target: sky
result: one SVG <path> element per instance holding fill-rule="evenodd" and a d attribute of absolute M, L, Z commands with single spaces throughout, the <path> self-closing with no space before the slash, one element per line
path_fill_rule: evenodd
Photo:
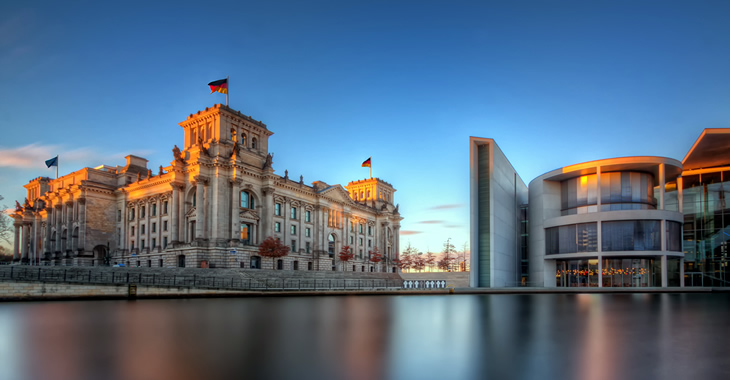
<path fill-rule="evenodd" d="M 460 251 L 469 240 L 469 136 L 494 138 L 526 184 L 545 172 L 576 163 L 619 156 L 654 155 L 682 159 L 704 128 L 730 128 L 730 1 L 316 1 L 237 1 L 205 2 L 8 1 L 0 3 L 0 192 L 7 207 L 25 198 L 24 184 L 39 176 L 55 177 L 55 168 L 45 168 L 44 161 L 59 154 L 60 176 L 87 166 L 124 165 L 128 153 L 148 158 L 150 169 L 172 162 L 172 146 L 183 146 L 182 122 L 187 115 L 225 101 L 225 94 L 211 94 L 206 83 L 229 76 L 230 106 L 265 123 L 274 134 L 269 141 L 276 173 L 339 185 L 370 176 L 360 164 L 372 156 L 372 175 L 393 184 L 402 216 L 401 247 L 410 244 L 420 251 L 440 252 L 448 238 Z"/>

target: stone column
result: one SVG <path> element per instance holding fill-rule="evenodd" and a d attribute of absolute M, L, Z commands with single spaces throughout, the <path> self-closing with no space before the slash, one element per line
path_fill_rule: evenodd
<path fill-rule="evenodd" d="M 63 213 L 62 211 L 63 209 L 62 201 L 59 200 L 59 203 L 55 205 L 55 210 L 56 232 L 56 239 L 55 252 L 62 252 L 62 244 L 61 246 L 62 238 L 62 228 L 61 230 Z"/>
<path fill-rule="evenodd" d="M 263 206 L 259 215 L 261 224 L 261 236 L 262 240 L 269 236 L 273 236 L 273 221 L 274 203 L 273 199 L 274 189 L 273 187 L 266 187 L 262 189 L 264 195 L 264 199 Z"/>
<path fill-rule="evenodd" d="M 151 252 L 154 247 L 151 247 L 151 226 L 150 221 L 151 207 L 151 203 L 147 198 L 145 206 L 145 234 L 144 236 L 145 240 L 145 247 L 147 252 Z"/>
<path fill-rule="evenodd" d="M 37 262 L 39 258 L 42 253 L 41 238 L 42 237 L 41 230 L 41 217 L 39 211 L 35 211 L 33 217 L 32 236 L 32 240 L 33 248 L 32 246 L 33 259 Z"/>
<path fill-rule="evenodd" d="M 13 257 L 13 261 L 18 261 L 20 257 L 19 255 L 20 253 L 20 246 L 21 230 L 22 224 L 21 224 L 16 221 L 14 224 L 14 236 Z"/>
<path fill-rule="evenodd" d="M 240 224 L 241 226 L 240 217 L 240 186 L 242 182 L 240 178 L 234 178 L 230 180 L 232 192 L 231 195 L 231 222 L 230 239 L 236 241 L 240 240 Z M 252 243 L 255 240 L 251 238 Z M 253 233 L 249 230 L 249 234 Z"/>
<path fill-rule="evenodd" d="M 172 197 L 170 225 L 171 231 L 171 243 L 175 244 L 179 242 L 179 202 L 179 198 L 180 190 L 178 185 L 172 184 Z"/>
<path fill-rule="evenodd" d="M 26 262 L 28 259 L 29 248 L 30 226 L 31 226 L 29 222 L 23 222 L 22 229 L 22 234 L 23 234 L 22 238 L 21 257 L 21 261 Z"/>
<path fill-rule="evenodd" d="M 680 275 L 680 287 L 685 287 L 684 272 L 684 258 L 681 258 L 680 261 L 679 265 Z"/>
<path fill-rule="evenodd" d="M 667 265 L 668 265 L 667 261 L 667 257 L 666 254 L 661 256 L 661 287 L 666 288 L 668 285 L 668 280 L 667 276 L 668 270 Z"/>
<path fill-rule="evenodd" d="M 194 239 L 203 239 L 204 215 L 204 194 L 205 188 L 204 183 L 204 179 L 199 176 L 195 176 L 196 196 L 196 221 L 195 234 Z"/>
<path fill-rule="evenodd" d="M 78 198 L 77 202 L 79 210 L 78 223 L 79 228 L 78 243 L 78 247 L 76 247 L 81 253 L 85 252 L 85 243 L 86 221 L 85 198 Z"/>
<path fill-rule="evenodd" d="M 46 231 L 45 242 L 44 253 L 47 254 L 52 253 L 51 249 L 52 239 L 51 241 L 52 229 L 52 218 L 53 208 L 49 206 L 45 209 L 46 213 Z"/>
<path fill-rule="evenodd" d="M 602 272 L 603 268 L 602 257 L 599 253 L 598 258 L 598 286 L 599 288 L 603 287 L 602 282 Z"/>
<path fill-rule="evenodd" d="M 65 202 L 66 212 L 66 228 L 67 226 L 66 235 L 66 251 L 74 250 L 73 243 L 73 210 L 73 200 L 68 200 L 70 201 Z"/>

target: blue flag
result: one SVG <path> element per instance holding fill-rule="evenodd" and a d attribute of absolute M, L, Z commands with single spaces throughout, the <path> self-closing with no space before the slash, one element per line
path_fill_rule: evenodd
<path fill-rule="evenodd" d="M 53 166 L 54 166 L 58 167 L 58 156 L 55 157 L 47 160 L 46 159 L 45 163 L 47 166 L 49 168 Z"/>

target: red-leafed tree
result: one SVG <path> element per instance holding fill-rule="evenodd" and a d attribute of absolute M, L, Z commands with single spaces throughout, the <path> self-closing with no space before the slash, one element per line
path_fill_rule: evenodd
<path fill-rule="evenodd" d="M 412 267 L 419 272 L 420 272 L 425 268 L 426 264 L 426 259 L 423 255 L 419 254 L 415 255 L 413 255 L 412 260 Z"/>
<path fill-rule="evenodd" d="M 382 255 L 377 247 L 376 246 L 373 250 L 369 251 L 370 258 L 369 259 L 372 263 L 377 264 L 382 261 L 383 261 L 383 255 Z"/>
<path fill-rule="evenodd" d="M 346 263 L 353 259 L 355 255 L 354 254 L 351 249 L 350 246 L 343 246 L 340 252 L 339 253 L 339 258 L 343 263 L 343 270 L 347 272 Z"/>
<path fill-rule="evenodd" d="M 272 268 L 274 268 L 274 259 L 280 257 L 287 256 L 290 250 L 290 247 L 285 245 L 279 240 L 272 237 L 267 237 L 259 246 L 258 253 L 262 256 L 272 258 Z"/>

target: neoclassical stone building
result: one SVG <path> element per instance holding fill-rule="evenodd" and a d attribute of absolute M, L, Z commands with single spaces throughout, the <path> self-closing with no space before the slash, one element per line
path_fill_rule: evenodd
<path fill-rule="evenodd" d="M 273 156 L 269 151 L 269 137 L 273 134 L 263 123 L 223 105 L 219 104 L 191 115 L 180 124 L 185 136 L 183 149 L 174 146 L 171 165 L 153 171 L 148 168 L 146 159 L 129 155 L 125 166 L 84 168 L 56 179 L 39 177 L 26 184 L 27 198 L 22 206 L 16 203 L 14 260 L 23 262 L 36 258 L 47 265 L 104 265 L 123 263 L 132 266 L 167 267 L 271 268 L 299 270 L 396 271 L 393 261 L 399 253 L 400 214 L 394 202 L 394 188 L 387 182 L 374 178 L 349 183 L 345 188 L 319 181 L 306 185 L 301 177 L 293 179 L 273 173 Z M 257 246 L 268 236 L 276 237 L 292 249 L 288 256 L 274 260 L 257 256 Z M 350 245 L 356 258 L 346 263 L 340 262 L 337 254 L 344 245 Z M 376 265 L 368 260 L 369 253 L 376 248 L 383 254 L 384 260 Z"/>

